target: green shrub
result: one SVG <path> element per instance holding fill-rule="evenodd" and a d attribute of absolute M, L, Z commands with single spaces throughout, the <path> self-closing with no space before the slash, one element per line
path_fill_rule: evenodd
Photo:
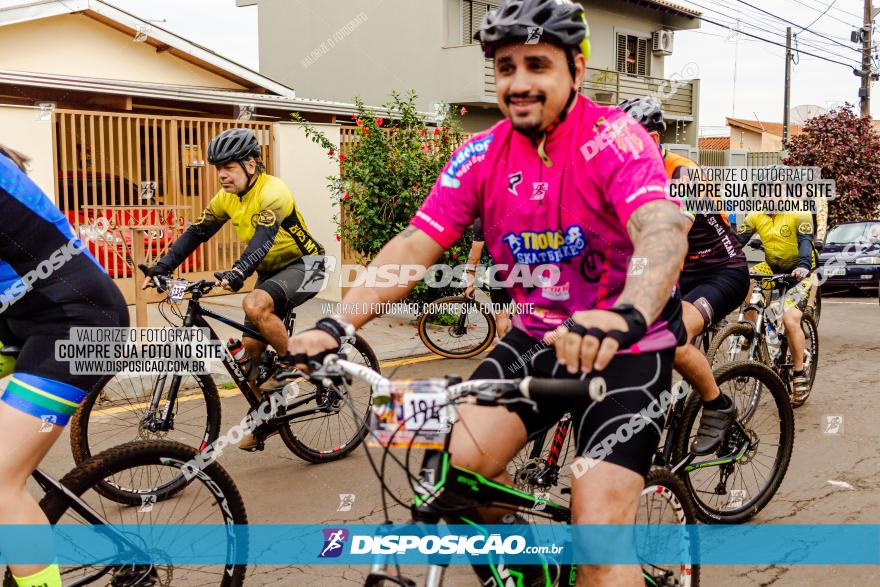
<path fill-rule="evenodd" d="M 367 261 L 373 258 L 383 246 L 406 227 L 426 197 L 453 152 L 464 140 L 465 136 L 461 129 L 460 117 L 465 111 L 456 112 L 449 108 L 441 108 L 439 121 L 432 121 L 417 111 L 415 91 L 411 91 L 406 97 L 393 92 L 384 115 L 368 110 L 359 98 L 355 98 L 357 109 L 357 142 L 346 147 L 344 153 L 340 153 L 324 134 L 294 113 L 293 118 L 304 125 L 307 137 L 326 150 L 327 156 L 339 162 L 340 174 L 328 178 L 330 191 L 339 210 L 334 219 L 338 226 L 337 239 L 342 240 Z M 469 231 L 448 250 L 438 262 L 454 267 L 466 261 L 473 233 Z M 424 281 L 416 285 L 408 297 L 409 301 L 426 302 L 451 294 L 452 288 L 428 288 Z"/>

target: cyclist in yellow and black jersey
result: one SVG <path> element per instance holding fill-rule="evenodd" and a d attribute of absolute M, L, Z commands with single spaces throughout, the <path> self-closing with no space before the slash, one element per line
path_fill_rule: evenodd
<path fill-rule="evenodd" d="M 264 173 L 259 143 L 252 130 L 235 128 L 225 131 L 213 139 L 208 148 L 208 161 L 217 167 L 222 188 L 212 199 L 197 221 L 186 230 L 165 255 L 148 271 L 144 286 L 148 286 L 153 275 L 169 275 L 200 245 L 214 236 L 227 221 L 232 221 L 236 232 L 246 247 L 241 256 L 228 271 L 223 272 L 217 284 L 232 292 L 240 290 L 245 280 L 256 271 L 257 275 L 256 287 L 243 300 L 247 326 L 257 329 L 281 356 L 287 355 L 287 332 L 282 320 L 290 309 L 312 298 L 320 290 L 325 275 L 323 246 L 311 235 L 286 184 L 281 179 Z M 252 365 L 257 365 L 266 345 L 245 335 L 242 343 L 252 358 Z M 241 442 L 240 448 L 248 448 L 249 442 Z"/>
<path fill-rule="evenodd" d="M 818 260 L 813 245 L 815 235 L 812 215 L 808 213 L 793 213 L 771 214 L 753 212 L 747 215 L 744 221 L 739 227 L 737 237 L 741 244 L 745 244 L 756 232 L 761 239 L 765 253 L 765 261 L 752 268 L 752 273 L 773 274 L 789 273 L 800 282 L 786 294 L 783 319 L 786 337 L 791 348 L 794 365 L 793 379 L 794 393 L 793 401 L 804 400 L 809 391 L 809 383 L 804 367 L 805 335 L 800 325 L 803 311 L 809 298 L 815 278 L 810 272 L 817 267 Z"/>

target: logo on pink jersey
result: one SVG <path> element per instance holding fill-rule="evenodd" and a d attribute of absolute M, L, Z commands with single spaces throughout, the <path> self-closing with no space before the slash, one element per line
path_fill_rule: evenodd
<path fill-rule="evenodd" d="M 463 146 L 451 159 L 448 167 L 441 176 L 441 185 L 444 187 L 455 188 L 459 188 L 461 184 L 460 179 L 477 163 L 485 159 L 489 146 L 495 135 L 490 135 L 481 139 L 472 141 Z"/>
<path fill-rule="evenodd" d="M 536 201 L 543 200 L 546 195 L 549 185 L 547 182 L 536 182 L 532 183 L 533 189 L 532 195 L 530 199 L 532 201 Z"/>
<path fill-rule="evenodd" d="M 508 245 L 517 263 L 528 264 L 557 263 L 565 259 L 579 256 L 585 249 L 585 242 L 583 230 L 579 225 L 571 225 L 564 232 L 560 230 L 524 231 L 517 233 L 510 232 L 501 239 Z"/>
<path fill-rule="evenodd" d="M 523 175 L 521 171 L 517 172 L 509 175 L 509 192 L 518 197 L 517 187 L 523 180 Z"/>

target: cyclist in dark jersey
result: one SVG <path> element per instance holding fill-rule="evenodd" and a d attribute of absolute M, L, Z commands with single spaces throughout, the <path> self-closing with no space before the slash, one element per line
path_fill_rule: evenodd
<path fill-rule="evenodd" d="M 749 278 L 747 261 L 726 214 L 693 214 L 686 212 L 692 222 L 688 235 L 688 250 L 679 280 L 682 297 L 682 314 L 689 342 L 711 325 L 719 321 L 739 306 L 749 291 Z M 721 392 L 716 383 L 707 360 L 695 346 L 687 343 L 676 350 L 675 367 L 699 392 L 703 401 L 703 409 L 699 429 L 691 448 L 697 454 L 708 454 L 718 449 L 723 439 L 725 430 L 733 423 L 736 413 L 732 399 Z M 650 134 L 661 150 L 668 177 L 672 180 L 686 179 L 686 168 L 698 168 L 697 163 L 671 152 L 660 143 L 660 133 L 665 130 L 666 125 L 660 105 L 650 97 L 625 101 L 619 106 L 638 121 Z"/>
<path fill-rule="evenodd" d="M 48 524 L 46 517 L 26 488 L 26 480 L 46 454 L 81 401 L 102 375 L 72 375 L 69 364 L 56 359 L 55 342 L 69 338 L 71 327 L 126 327 L 129 322 L 128 310 L 122 295 L 106 273 L 74 233 L 66 218 L 51 201 L 26 175 L 24 156 L 0 146 L 0 217 L 9 220 L 0 226 L 0 338 L 7 347 L 20 347 L 17 362 L 0 401 L 0 512 L 1 524 Z M 9 566 L 17 585 L 29 587 L 62 587 L 58 565 L 17 564 Z"/>

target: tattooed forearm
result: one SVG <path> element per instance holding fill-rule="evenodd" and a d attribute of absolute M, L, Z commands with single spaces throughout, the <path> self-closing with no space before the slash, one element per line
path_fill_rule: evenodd
<path fill-rule="evenodd" d="M 404 230 L 399 233 L 398 237 L 405 239 L 409 238 L 417 232 L 418 230 L 414 225 L 410 224 Z"/>
<path fill-rule="evenodd" d="M 655 201 L 640 207 L 631 217 L 627 225 L 627 229 L 634 246 L 633 259 L 645 259 L 637 263 L 645 268 L 636 275 L 634 271 L 629 271 L 624 289 L 617 304 L 631 304 L 641 311 L 650 325 L 656 319 L 669 299 L 679 275 L 680 269 L 687 251 L 687 233 L 689 228 L 687 220 L 677 205 L 667 201 Z"/>

